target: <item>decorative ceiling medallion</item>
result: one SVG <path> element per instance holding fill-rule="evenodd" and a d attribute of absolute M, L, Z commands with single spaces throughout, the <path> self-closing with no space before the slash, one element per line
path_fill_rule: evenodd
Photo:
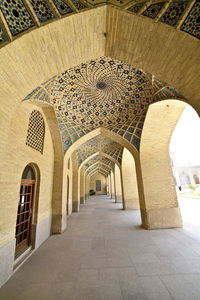
<path fill-rule="evenodd" d="M 133 144 L 137 149 L 139 146 L 139 139 L 141 134 L 141 130 L 145 115 L 149 104 L 153 102 L 153 96 L 155 89 L 151 81 L 147 75 L 141 71 L 129 65 L 107 57 L 101 57 L 99 58 L 70 69 L 60 75 L 56 78 L 52 88 L 52 99 L 54 106 L 64 137 L 63 136 L 66 151 L 71 144 L 81 136 L 99 127 L 103 127 L 121 134 Z M 133 129 L 128 131 L 130 125 Z M 126 126 L 126 130 L 121 128 Z"/>

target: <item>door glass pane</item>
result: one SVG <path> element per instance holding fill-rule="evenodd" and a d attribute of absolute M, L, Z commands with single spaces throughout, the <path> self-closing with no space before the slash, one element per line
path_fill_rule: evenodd
<path fill-rule="evenodd" d="M 30 238 L 30 232 L 29 228 L 31 228 L 31 212 L 33 197 L 34 185 L 34 181 L 30 180 L 25 180 L 23 179 L 20 189 L 20 193 L 18 205 L 16 224 L 16 254 L 20 253 L 22 250 L 29 246 Z"/>

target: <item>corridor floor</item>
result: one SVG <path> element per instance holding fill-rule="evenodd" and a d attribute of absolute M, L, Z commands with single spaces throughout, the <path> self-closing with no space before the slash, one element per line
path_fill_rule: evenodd
<path fill-rule="evenodd" d="M 81 206 L 80 212 L 72 214 L 68 220 L 68 228 L 64 234 L 50 237 L 24 264 L 0 290 L 0 300 L 7 300 L 109 300 L 166 300 L 170 299 L 181 300 L 200 300 L 200 227 L 190 226 L 181 229 L 147 231 L 140 227 L 140 217 L 138 211 L 124 211 L 120 210 L 121 205 L 113 203 L 113 199 L 109 199 L 105 196 L 96 196 L 89 199 L 86 204 Z"/>

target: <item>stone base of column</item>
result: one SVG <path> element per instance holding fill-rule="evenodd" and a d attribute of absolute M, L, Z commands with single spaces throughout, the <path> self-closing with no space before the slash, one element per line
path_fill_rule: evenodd
<path fill-rule="evenodd" d="M 181 228 L 182 226 L 182 220 L 181 216 L 180 209 L 179 207 L 176 207 L 172 208 L 167 208 L 153 209 L 145 210 L 143 209 L 141 210 L 142 224 L 143 227 L 150 230 L 153 229 L 158 229 L 177 228 Z"/>
<path fill-rule="evenodd" d="M 52 220 L 52 234 L 60 234 L 66 230 L 67 224 L 67 216 L 65 215 L 53 215 Z"/>
<path fill-rule="evenodd" d="M 77 202 L 73 201 L 72 204 L 72 212 L 79 212 L 79 202 Z"/>
<path fill-rule="evenodd" d="M 13 273 L 14 260 L 15 252 L 15 247 L 16 241 L 17 240 L 13 239 L 6 244 L 0 247 L 0 288 L 9 278 Z"/>
<path fill-rule="evenodd" d="M 85 202 L 85 198 L 82 196 L 80 196 L 80 204 L 84 204 Z"/>
<path fill-rule="evenodd" d="M 125 210 L 136 210 L 140 209 L 139 202 L 139 200 L 137 199 L 126 199 L 124 200 L 125 204 Z"/>

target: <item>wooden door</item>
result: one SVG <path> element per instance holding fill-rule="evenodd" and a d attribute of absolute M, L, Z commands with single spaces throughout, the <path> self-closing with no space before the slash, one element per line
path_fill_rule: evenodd
<path fill-rule="evenodd" d="M 34 190 L 35 184 L 35 180 L 22 179 L 21 183 L 19 200 L 18 205 L 17 217 L 16 228 L 16 255 L 20 254 L 20 252 L 24 251 L 30 244 L 31 234 L 32 212 L 33 206 Z"/>
<path fill-rule="evenodd" d="M 96 180 L 96 192 L 100 192 L 101 190 L 101 180 Z"/>

